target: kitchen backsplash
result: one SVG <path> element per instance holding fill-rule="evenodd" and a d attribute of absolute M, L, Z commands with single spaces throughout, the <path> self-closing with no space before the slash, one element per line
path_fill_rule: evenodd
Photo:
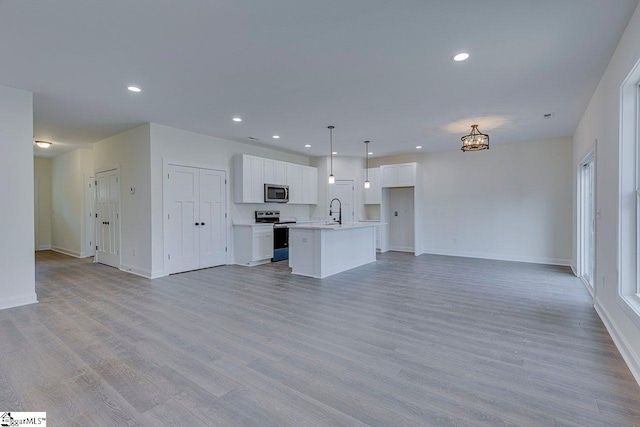
<path fill-rule="evenodd" d="M 255 218 L 255 210 L 279 210 L 281 220 L 294 220 L 301 221 L 308 220 L 310 215 L 310 205 L 295 205 L 280 203 L 247 204 L 231 203 L 231 219 L 236 222 L 252 222 Z"/>

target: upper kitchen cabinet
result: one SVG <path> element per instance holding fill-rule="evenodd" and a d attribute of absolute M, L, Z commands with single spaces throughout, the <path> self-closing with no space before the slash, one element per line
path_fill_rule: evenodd
<path fill-rule="evenodd" d="M 286 163 L 286 173 L 287 183 L 286 183 L 289 187 L 289 203 L 294 204 L 303 204 L 303 195 L 304 191 L 303 184 L 303 165 L 291 163 Z"/>
<path fill-rule="evenodd" d="M 264 183 L 266 184 L 287 185 L 287 163 L 283 161 L 280 161 L 272 159 L 264 158 Z"/>
<path fill-rule="evenodd" d="M 381 196 L 380 173 L 380 167 L 374 168 L 368 168 L 368 176 L 370 183 L 370 188 L 364 188 L 364 204 L 381 204 Z M 367 171 L 365 168 L 365 173 Z"/>
<path fill-rule="evenodd" d="M 264 184 L 289 185 L 289 204 L 317 204 L 317 168 L 303 165 L 243 154 L 238 154 L 233 158 L 234 196 L 235 203 L 264 203 Z"/>
<path fill-rule="evenodd" d="M 234 201 L 237 203 L 264 203 L 264 159 L 260 157 L 243 154 L 239 154 L 234 157 Z"/>
<path fill-rule="evenodd" d="M 416 185 L 416 175 L 417 163 L 404 163 L 406 164 L 386 165 L 380 166 L 381 182 L 381 187 L 385 188 L 390 187 L 411 187 Z"/>
<path fill-rule="evenodd" d="M 317 168 L 308 166 L 303 166 L 303 189 L 302 204 L 317 204 L 318 182 L 318 177 Z"/>

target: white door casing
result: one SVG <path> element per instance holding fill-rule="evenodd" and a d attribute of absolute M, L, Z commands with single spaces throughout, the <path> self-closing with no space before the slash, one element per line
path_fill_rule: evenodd
<path fill-rule="evenodd" d="M 95 235 L 96 217 L 96 204 L 95 177 L 93 176 L 86 175 L 84 188 L 85 194 L 85 248 L 84 253 L 87 258 L 95 255 L 96 241 Z"/>
<path fill-rule="evenodd" d="M 104 264 L 120 268 L 120 223 L 119 219 L 120 209 L 119 169 L 110 169 L 112 170 L 103 171 L 96 173 L 97 191 L 96 203 L 97 207 L 96 212 L 98 214 L 96 222 L 96 246 L 98 246 L 95 261 Z"/>

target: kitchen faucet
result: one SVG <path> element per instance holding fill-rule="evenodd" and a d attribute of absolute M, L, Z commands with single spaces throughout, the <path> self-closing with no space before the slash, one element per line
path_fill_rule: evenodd
<path fill-rule="evenodd" d="M 339 209 L 338 214 L 339 212 L 338 223 L 341 224 L 342 224 L 342 218 L 341 205 L 341 201 L 337 198 L 333 198 L 330 203 L 329 210 L 329 216 L 331 217 L 333 213 L 332 208 L 333 202 L 336 201 L 339 203 Z"/>

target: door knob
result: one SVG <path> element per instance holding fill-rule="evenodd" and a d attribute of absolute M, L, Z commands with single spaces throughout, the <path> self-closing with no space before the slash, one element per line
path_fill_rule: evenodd
<path fill-rule="evenodd" d="M 196 222 L 195 225 L 195 226 L 199 226 L 201 224 Z"/>
<path fill-rule="evenodd" d="M 201 225 L 204 226 L 205 224 L 206 223 L 202 222 Z"/>

